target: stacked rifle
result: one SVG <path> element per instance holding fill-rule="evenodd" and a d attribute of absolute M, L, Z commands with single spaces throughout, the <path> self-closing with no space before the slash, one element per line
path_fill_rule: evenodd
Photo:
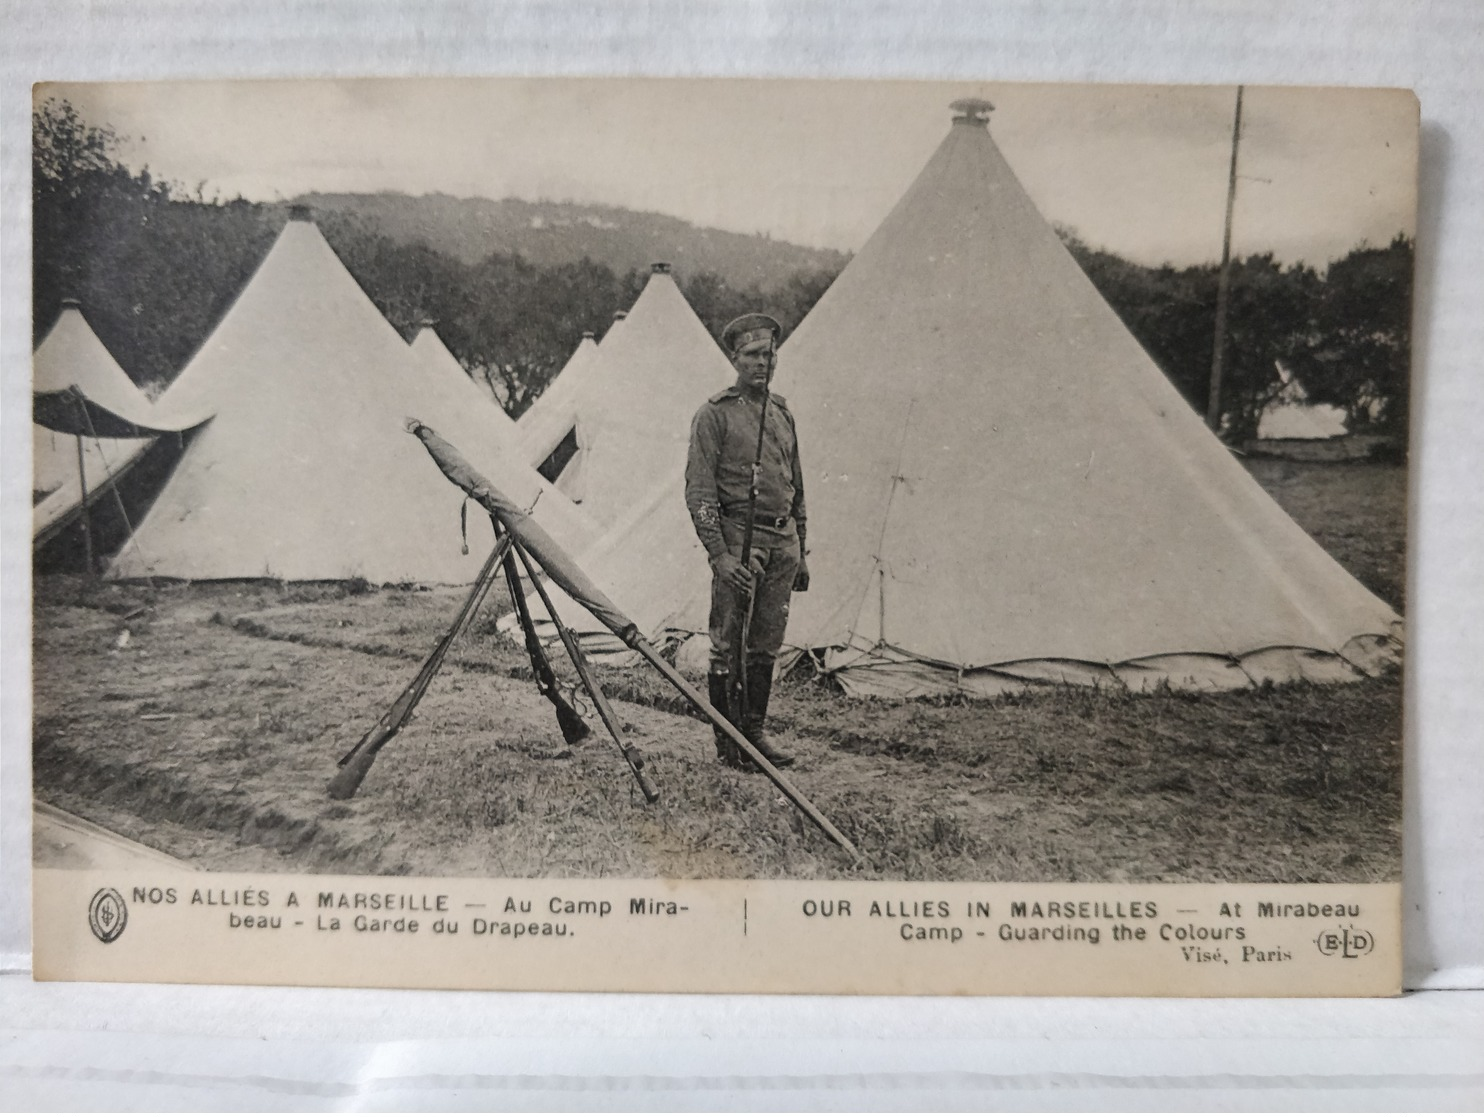
<path fill-rule="evenodd" d="M 860 855 L 851 842 L 724 716 L 667 662 L 638 630 L 637 626 L 602 593 L 537 523 L 474 470 L 458 451 L 430 428 L 413 420 L 409 425 L 447 478 L 490 513 L 498 541 L 463 606 L 408 686 L 372 729 L 342 759 L 328 790 L 333 799 L 353 797 L 380 750 L 404 728 L 459 633 L 466 628 L 502 569 L 524 634 L 538 688 L 551 701 L 568 744 L 584 739 L 591 731 L 571 701 L 576 693 L 558 681 L 535 630 L 520 575 L 522 569 L 537 593 L 586 694 L 649 803 L 660 796 L 645 772 L 643 755 L 628 741 L 573 632 L 559 619 L 550 596 L 536 572 L 536 566 L 665 677 L 719 731 L 723 733 L 831 840 L 858 859 Z"/>
<path fill-rule="evenodd" d="M 339 770 L 327 789 L 335 800 L 353 797 L 381 749 L 406 726 L 453 643 L 468 626 L 502 570 L 515 607 L 538 691 L 552 703 L 564 739 L 570 746 L 588 737 L 592 731 L 574 703 L 575 692 L 558 680 L 535 629 L 517 564 L 518 559 L 541 599 L 579 678 L 580 683 L 629 767 L 647 802 L 657 802 L 660 794 L 644 770 L 644 758 L 637 748 L 624 740 L 622 729 L 575 636 L 561 621 L 525 550 L 493 516 L 497 542 L 463 605 L 414 678 L 370 731 L 339 762 Z"/>

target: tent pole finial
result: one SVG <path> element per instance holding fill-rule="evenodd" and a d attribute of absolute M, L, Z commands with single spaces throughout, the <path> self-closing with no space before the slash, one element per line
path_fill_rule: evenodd
<path fill-rule="evenodd" d="M 995 107 L 988 100 L 980 98 L 963 98 L 950 103 L 950 109 L 954 112 L 953 123 L 958 124 L 965 124 L 987 127 L 989 115 Z"/>

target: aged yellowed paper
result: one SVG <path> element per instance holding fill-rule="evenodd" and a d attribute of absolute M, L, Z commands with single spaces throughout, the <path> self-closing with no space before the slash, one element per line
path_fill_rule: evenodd
<path fill-rule="evenodd" d="M 815 82 L 469 80 L 38 86 L 35 99 L 34 614 L 35 959 L 38 978 L 537 989 L 1299 996 L 1400 992 L 1401 673 L 1417 102 L 1403 90 Z"/>

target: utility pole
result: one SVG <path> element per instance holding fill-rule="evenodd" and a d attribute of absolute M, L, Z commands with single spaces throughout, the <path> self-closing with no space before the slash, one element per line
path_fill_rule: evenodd
<path fill-rule="evenodd" d="M 1207 424 L 1212 431 L 1219 433 L 1222 412 L 1221 397 L 1230 285 L 1231 241 L 1236 185 L 1244 87 L 1239 84 L 1236 96 L 1222 254 L 1218 278 L 1212 361 L 1208 392 Z"/>

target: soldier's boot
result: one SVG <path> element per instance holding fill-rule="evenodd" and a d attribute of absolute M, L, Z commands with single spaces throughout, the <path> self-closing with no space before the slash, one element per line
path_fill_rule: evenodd
<path fill-rule="evenodd" d="M 719 728 L 713 727 L 717 758 L 723 765 L 741 770 L 749 770 L 752 766 L 741 753 L 741 750 L 727 734 Z M 711 706 L 726 716 L 729 710 L 730 696 L 730 675 L 712 672 L 708 676 L 708 696 Z"/>
<path fill-rule="evenodd" d="M 765 722 L 770 701 L 773 677 L 773 663 L 769 661 L 747 664 L 747 689 L 748 707 L 742 728 L 745 736 L 774 767 L 780 769 L 788 767 L 795 763 L 795 757 L 781 749 L 766 731 Z"/>

